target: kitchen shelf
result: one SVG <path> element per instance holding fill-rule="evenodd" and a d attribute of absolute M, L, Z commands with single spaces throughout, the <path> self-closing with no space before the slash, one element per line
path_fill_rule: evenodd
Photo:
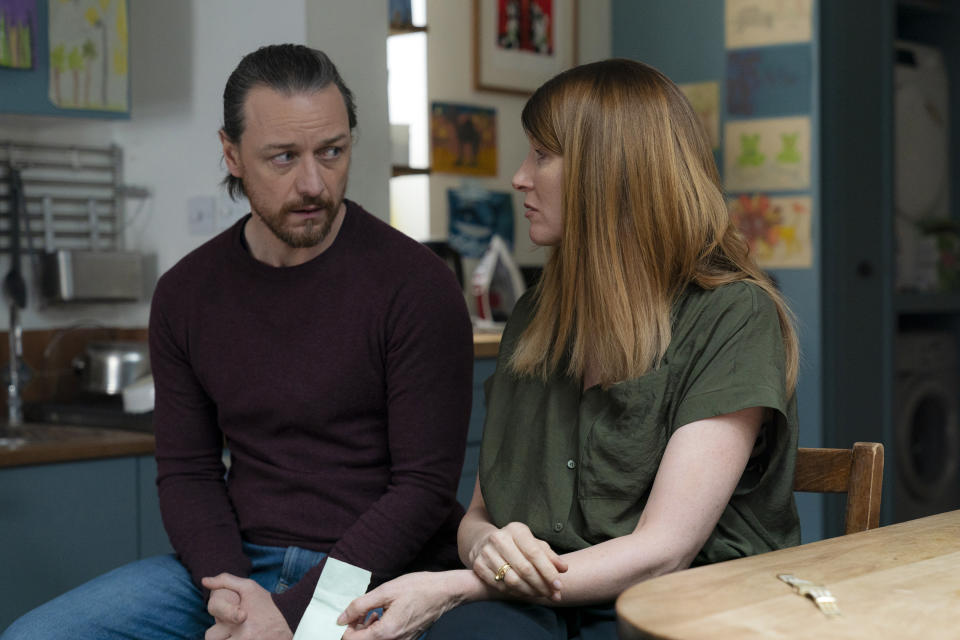
<path fill-rule="evenodd" d="M 431 172 L 430 168 L 417 168 L 404 165 L 392 165 L 392 177 L 415 175 L 429 175 Z"/>
<path fill-rule="evenodd" d="M 390 36 L 414 33 L 427 32 L 427 26 L 402 25 L 397 25 L 391 24 L 389 27 L 389 34 Z"/>

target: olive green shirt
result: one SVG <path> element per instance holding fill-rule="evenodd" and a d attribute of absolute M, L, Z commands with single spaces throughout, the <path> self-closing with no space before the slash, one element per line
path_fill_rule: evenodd
<path fill-rule="evenodd" d="M 672 315 L 672 339 L 659 368 L 638 378 L 615 384 L 605 390 L 598 386 L 582 391 L 582 381 L 556 372 L 547 381 L 514 375 L 507 362 L 534 309 L 530 291 L 518 303 L 504 332 L 495 373 L 486 383 L 487 411 L 480 460 L 479 480 L 487 509 L 497 527 L 513 521 L 525 522 L 534 534 L 560 552 L 578 550 L 633 531 L 644 508 L 668 440 L 678 428 L 695 421 L 758 406 L 772 408 L 771 420 L 764 424 L 748 465 L 712 534 L 694 561 L 695 565 L 742 557 L 800 543 L 799 523 L 792 490 L 798 430 L 795 398 L 785 390 L 785 357 L 776 304 L 758 286 L 741 282 L 706 290 L 691 286 L 676 303 Z"/>

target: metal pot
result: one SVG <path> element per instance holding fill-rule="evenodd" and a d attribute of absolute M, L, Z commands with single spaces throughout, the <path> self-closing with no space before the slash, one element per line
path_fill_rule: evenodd
<path fill-rule="evenodd" d="M 149 349 L 146 342 L 124 341 L 113 341 L 109 342 L 92 342 L 87 344 L 84 354 L 75 358 L 72 363 L 75 371 L 80 375 L 82 388 L 89 392 L 113 395 L 121 393 L 123 388 L 140 378 L 150 373 Z"/>

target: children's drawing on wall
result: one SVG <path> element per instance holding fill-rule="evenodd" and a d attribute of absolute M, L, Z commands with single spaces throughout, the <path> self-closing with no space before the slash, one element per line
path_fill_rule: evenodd
<path fill-rule="evenodd" d="M 497 23 L 497 45 L 504 49 L 516 49 L 550 56 L 553 52 L 553 0 L 498 0 Z"/>
<path fill-rule="evenodd" d="M 497 176 L 496 121 L 496 113 L 495 109 L 458 104 L 434 102 L 431 105 L 431 168 L 433 172 L 462 174 L 476 176 Z"/>
<path fill-rule="evenodd" d="M 723 159 L 725 188 L 730 191 L 806 190 L 810 185 L 810 118 L 798 117 L 729 121 L 725 124 Z"/>
<path fill-rule="evenodd" d="M 725 0 L 725 31 L 727 48 L 753 47 L 796 42 L 807 42 L 811 40 L 812 30 L 812 12 L 813 0 Z"/>
<path fill-rule="evenodd" d="M 812 266 L 811 231 L 811 217 L 812 199 L 808 196 L 772 197 L 762 193 L 750 195 L 743 194 L 736 198 L 729 199 L 728 204 L 733 220 L 747 240 L 752 255 L 762 268 L 808 268 Z"/>
<path fill-rule="evenodd" d="M 49 97 L 54 105 L 61 108 L 118 111 L 128 111 L 128 45 L 127 0 L 49 0 L 49 24 L 50 64 Z"/>
<path fill-rule="evenodd" d="M 808 113 L 812 105 L 812 50 L 808 44 L 799 44 L 732 51 L 727 54 L 726 77 L 726 95 L 727 113 L 731 115 L 758 117 L 769 117 L 787 114 Z"/>
<path fill-rule="evenodd" d="M 5 67 L 19 69 L 31 69 L 35 66 L 36 54 L 37 28 L 37 13 L 36 0 L 0 0 L 0 67 Z"/>
<path fill-rule="evenodd" d="M 713 149 L 718 149 L 720 145 L 719 130 L 719 83 L 715 82 L 679 84 L 679 87 L 686 97 L 695 111 L 707 136 Z"/>
<path fill-rule="evenodd" d="M 492 235 L 498 235 L 512 251 L 514 236 L 514 214 L 511 193 L 490 191 L 476 185 L 467 184 L 458 189 L 448 189 L 449 217 L 449 244 L 465 258 L 480 258 L 488 248 Z"/>

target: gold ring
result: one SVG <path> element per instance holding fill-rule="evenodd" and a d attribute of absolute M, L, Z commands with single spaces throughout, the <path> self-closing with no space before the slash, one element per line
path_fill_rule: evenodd
<path fill-rule="evenodd" d="M 507 571 L 512 568 L 509 562 L 505 562 L 499 569 L 495 575 L 494 579 L 497 583 L 503 581 Z"/>

